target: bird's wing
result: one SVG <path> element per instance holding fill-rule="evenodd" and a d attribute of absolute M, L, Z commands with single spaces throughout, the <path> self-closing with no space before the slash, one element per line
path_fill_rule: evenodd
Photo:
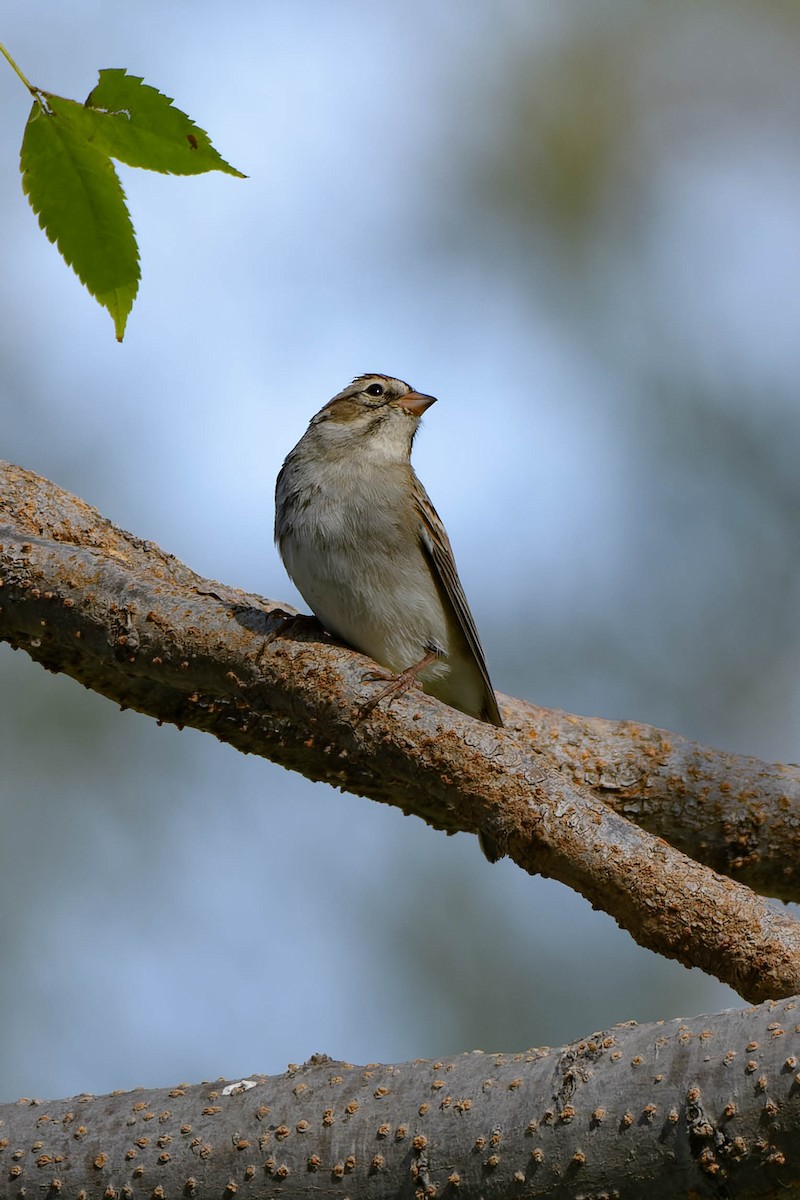
<path fill-rule="evenodd" d="M 489 675 L 477 630 L 458 575 L 450 542 L 440 518 L 421 484 L 416 480 L 418 492 L 415 496 L 417 513 L 420 523 L 419 528 L 420 542 L 428 560 L 443 601 L 450 609 L 463 635 L 466 645 L 483 680 L 485 695 L 482 719 L 501 728 L 503 724 Z"/>

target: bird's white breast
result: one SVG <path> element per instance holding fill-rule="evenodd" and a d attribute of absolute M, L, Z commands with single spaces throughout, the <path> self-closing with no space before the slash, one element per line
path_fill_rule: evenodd
<path fill-rule="evenodd" d="M 409 469 L 405 465 L 390 462 L 353 465 L 345 460 L 326 463 L 315 471 L 313 488 L 299 485 L 303 473 L 294 471 L 289 460 L 278 490 L 278 504 L 286 505 L 285 531 L 279 542 L 286 568 L 301 593 L 324 627 L 395 673 L 419 661 L 433 645 L 446 654 L 448 647 L 447 619 L 427 561 L 419 546 L 412 502 L 398 506 L 396 496 L 409 492 L 406 485 L 398 492 L 399 479 L 391 477 Z M 446 661 L 435 663 L 424 676 L 429 679 L 448 672 Z"/>

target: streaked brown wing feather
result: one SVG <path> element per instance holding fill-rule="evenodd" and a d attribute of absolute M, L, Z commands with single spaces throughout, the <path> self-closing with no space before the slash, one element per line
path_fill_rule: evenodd
<path fill-rule="evenodd" d="M 417 511 L 420 521 L 420 541 L 431 565 L 443 598 L 450 607 L 484 683 L 485 698 L 482 716 L 485 721 L 499 727 L 503 725 L 490 679 L 478 633 L 455 566 L 455 561 L 447 534 L 426 492 L 417 479 L 416 486 L 418 493 L 415 497 Z"/>

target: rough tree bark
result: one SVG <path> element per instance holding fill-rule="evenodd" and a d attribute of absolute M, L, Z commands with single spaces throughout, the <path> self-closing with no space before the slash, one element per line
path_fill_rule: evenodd
<path fill-rule="evenodd" d="M 711 1017 L 641 1026 L 629 1023 L 557 1049 L 542 1048 L 512 1055 L 467 1054 L 445 1060 L 356 1067 L 318 1056 L 278 1077 L 255 1075 L 231 1088 L 222 1082 L 48 1102 L 26 1100 L 0 1107 L 0 1194 L 110 1200 L 133 1196 L 165 1198 L 253 1196 L 368 1198 L 412 1195 L 420 1200 L 513 1197 L 674 1200 L 678 1197 L 767 1197 L 800 1187 L 800 1059 L 798 1055 L 798 1002 L 791 1000 Z"/>
<path fill-rule="evenodd" d="M 556 876 L 613 915 L 642 945 L 715 974 L 752 1000 L 786 997 L 800 991 L 800 927 L 750 889 L 789 899 L 798 896 L 800 770 L 721 753 L 639 724 L 579 718 L 500 698 L 506 729 L 484 726 L 416 691 L 365 715 L 367 660 L 328 638 L 318 627 L 293 625 L 273 603 L 199 577 L 156 546 L 117 529 L 90 507 L 33 473 L 0 462 L 0 637 L 53 671 L 62 671 L 104 695 L 159 719 L 204 730 L 242 750 L 418 815 L 438 829 L 485 831 L 526 871 Z M 703 1040 L 690 1022 L 687 1034 L 615 1031 L 608 1037 L 647 1039 L 648 1054 L 630 1052 L 633 1067 L 649 1062 L 648 1089 L 669 1080 L 671 1100 L 623 1101 L 610 1084 L 592 1108 L 615 1114 L 612 1126 L 595 1116 L 564 1160 L 561 1147 L 551 1178 L 536 1155 L 508 1156 L 509 1179 L 490 1161 L 494 1126 L 468 1143 L 447 1123 L 433 1134 L 480 1193 L 567 1186 L 541 1195 L 586 1194 L 586 1139 L 602 1144 L 601 1132 L 650 1131 L 661 1110 L 654 1160 L 716 1186 L 726 1173 L 785 1166 L 784 1136 L 795 1137 L 793 1054 L 767 1062 L 754 1052 L 797 1028 L 757 1032 L 768 1017 L 794 1009 L 792 1003 L 706 1019 L 735 1056 L 721 1068 L 715 1055 L 691 1056 Z M 258 1161 L 271 1193 L 301 1173 L 308 1190 L 321 1190 L 318 1170 L 328 1172 L 324 1186 L 351 1195 L 357 1181 L 349 1156 L 362 1165 L 376 1131 L 350 1123 L 355 1150 L 326 1132 L 320 1168 L 286 1158 L 281 1125 L 267 1129 L 278 1151 Z M 426 1134 L 415 1125 L 411 1144 L 396 1146 L 405 1108 L 390 1117 L 392 1178 L 373 1163 L 369 1193 L 416 1186 L 432 1197 L 447 1184 L 438 1156 L 434 1184 Z M 542 1113 L 524 1117 L 553 1137 L 563 1127 L 565 1148 L 575 1130 L 565 1085 L 534 1071 L 529 1092 Z M 557 1063 L 578 1062 L 570 1086 L 612 1078 L 598 1067 L 623 1061 L 598 1038 L 560 1051 Z M 748 1100 L 755 1132 L 729 1134 L 724 1082 L 738 1112 Z M 432 1066 L 374 1068 L 381 1078 L 409 1077 L 417 1100 Z M 542 1051 L 492 1061 L 487 1079 L 514 1061 L 521 1078 L 541 1065 Z M 121 1106 L 100 1101 L 98 1136 L 115 1137 Z M 9 1138 L 10 1179 L 34 1144 L 21 1135 L 19 1159 Z M 198 1132 L 179 1164 L 201 1162 L 205 1135 Z M 92 1180 L 106 1151 L 81 1158 Z M 447 1096 L 478 1099 L 474 1080 L 451 1092 Z M 420 1106 L 451 1119 L 451 1106 L 420 1099 Z M 192 1092 L 196 1122 L 204 1124 L 204 1093 Z M 41 1146 L 43 1167 L 67 1161 Z M 348 1068 L 360 1088 L 376 1078 Z M 511 1107 L 507 1119 L 515 1129 L 525 1114 Z M 748 1064 L 741 1077 L 727 1069 L 733 1061 Z M 103 1195 L 124 1194 L 105 1177 Z M 330 1087 L 311 1065 L 314 1088 Z M 293 1102 L 286 1097 L 274 1102 L 283 1115 Z M 700 1100 L 715 1086 L 713 1107 Z M 474 1055 L 447 1068 L 462 1071 Z M 162 1148 L 164 1168 L 175 1151 Z"/>
<path fill-rule="evenodd" d="M 754 1001 L 800 993 L 800 925 L 742 884 L 701 864 L 709 844 L 713 861 L 727 845 L 731 872 L 754 873 L 763 889 L 773 880 L 784 894 L 793 878 L 798 848 L 800 772 L 693 747 L 661 731 L 630 723 L 588 723 L 502 699 L 506 730 L 478 723 L 416 690 L 363 716 L 368 661 L 317 631 L 286 630 L 282 612 L 269 602 L 201 578 L 156 546 L 119 530 L 89 506 L 31 472 L 3 464 L 0 475 L 0 637 L 51 669 L 65 672 L 108 697 L 159 719 L 204 730 L 246 752 L 258 753 L 306 775 L 398 807 L 448 831 L 484 829 L 526 871 L 557 877 L 614 916 L 643 946 L 714 974 Z M 660 805 L 660 827 L 710 800 L 703 832 L 695 815 L 694 859 L 644 828 L 644 815 Z M 751 802 L 750 829 L 722 819 L 722 797 L 753 791 L 763 785 Z M 619 816 L 604 800 L 612 793 L 643 825 Z M 730 827 L 739 828 L 732 856 Z M 755 829 L 769 830 L 757 847 Z M 710 836 L 715 811 L 721 828 Z"/>

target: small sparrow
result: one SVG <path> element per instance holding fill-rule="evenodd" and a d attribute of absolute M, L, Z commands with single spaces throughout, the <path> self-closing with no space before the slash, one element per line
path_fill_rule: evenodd
<path fill-rule="evenodd" d="M 477 632 L 458 574 L 448 536 L 409 459 L 422 413 L 436 401 L 395 378 L 372 374 L 358 377 L 313 417 L 305 434 L 284 461 L 276 483 L 275 540 L 290 577 L 325 629 L 392 672 L 395 684 L 378 697 L 401 690 L 418 678 L 425 691 L 464 713 L 499 727 L 502 723 Z"/>

